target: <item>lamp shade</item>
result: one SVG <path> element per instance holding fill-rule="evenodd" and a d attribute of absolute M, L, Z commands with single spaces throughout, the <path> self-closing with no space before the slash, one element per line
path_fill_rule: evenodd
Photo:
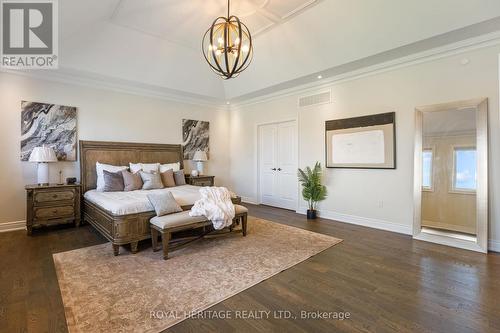
<path fill-rule="evenodd" d="M 208 159 L 207 155 L 205 151 L 197 150 L 199 151 L 196 151 L 193 157 L 193 161 L 207 161 Z"/>
<path fill-rule="evenodd" d="M 45 146 L 41 147 L 35 147 L 32 151 L 29 158 L 29 162 L 57 162 L 58 160 L 54 150 L 50 147 L 46 147 Z"/>

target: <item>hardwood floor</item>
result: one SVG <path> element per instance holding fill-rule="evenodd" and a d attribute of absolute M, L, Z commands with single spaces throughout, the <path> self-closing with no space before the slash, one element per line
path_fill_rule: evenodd
<path fill-rule="evenodd" d="M 288 211 L 269 207 L 249 205 L 250 215 L 342 238 L 343 242 L 259 284 L 212 307 L 210 311 L 287 311 L 299 316 L 302 311 L 350 312 L 350 318 L 344 320 L 322 319 L 287 319 L 273 318 L 272 312 L 269 319 L 189 319 L 170 328 L 167 332 L 246 332 L 250 331 L 317 332 L 500 332 L 500 255 L 493 253 L 485 255 L 414 240 L 409 236 L 320 219 L 308 223 L 304 216 Z M 0 234 L 0 332 L 66 332 L 65 315 L 52 259 L 53 253 L 99 244 L 106 241 L 88 225 L 80 228 L 62 227 L 48 231 L 35 232 L 33 238 L 20 231 Z M 150 242 L 145 242 L 140 245 L 143 250 L 149 250 Z"/>

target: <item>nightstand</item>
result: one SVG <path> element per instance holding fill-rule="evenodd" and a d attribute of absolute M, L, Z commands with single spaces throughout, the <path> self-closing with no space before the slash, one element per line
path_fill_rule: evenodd
<path fill-rule="evenodd" d="M 200 175 L 195 177 L 190 175 L 186 175 L 186 183 L 191 185 L 198 186 L 214 186 L 214 180 L 215 176 Z"/>
<path fill-rule="evenodd" d="M 81 192 L 81 188 L 80 184 L 62 185 L 51 184 L 47 185 L 27 185 L 25 188 L 27 192 L 27 217 L 26 222 L 28 235 L 31 235 L 33 228 L 52 225 L 70 223 L 74 222 L 76 226 L 80 226 L 81 212 L 80 214 Z"/>

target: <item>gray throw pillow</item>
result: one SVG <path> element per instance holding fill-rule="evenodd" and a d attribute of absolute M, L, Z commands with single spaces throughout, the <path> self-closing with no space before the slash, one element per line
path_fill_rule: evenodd
<path fill-rule="evenodd" d="M 175 187 L 176 185 L 174 177 L 174 173 L 173 169 L 170 169 L 166 171 L 161 173 L 161 178 L 164 186 L 167 187 Z"/>
<path fill-rule="evenodd" d="M 114 192 L 123 191 L 124 189 L 124 180 L 121 171 L 119 172 L 110 172 L 106 170 L 103 170 L 104 187 L 103 192 Z"/>
<path fill-rule="evenodd" d="M 186 184 L 185 179 L 184 171 L 183 170 L 179 170 L 179 171 L 174 172 L 174 177 L 176 186 L 184 185 Z"/>
<path fill-rule="evenodd" d="M 142 179 L 139 173 L 133 173 L 126 170 L 121 172 L 123 173 L 122 174 L 124 183 L 124 191 L 131 191 L 138 190 L 142 189 L 143 183 Z"/>
<path fill-rule="evenodd" d="M 142 189 L 145 190 L 160 189 L 164 188 L 161 178 L 160 174 L 158 173 L 152 173 L 141 171 L 140 170 L 140 175 L 142 179 L 143 183 L 143 185 Z"/>
<path fill-rule="evenodd" d="M 171 192 L 165 192 L 161 193 L 156 193 L 148 194 L 147 197 L 150 202 L 154 208 L 157 216 L 161 216 L 178 212 L 182 212 L 182 208 L 179 205 L 175 200 Z"/>

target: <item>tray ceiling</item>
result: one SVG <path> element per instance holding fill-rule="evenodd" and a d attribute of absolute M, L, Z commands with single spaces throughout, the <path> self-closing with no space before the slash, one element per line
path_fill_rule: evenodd
<path fill-rule="evenodd" d="M 121 0 L 116 7 L 110 19 L 112 23 L 148 34 L 185 46 L 198 49 L 203 35 L 216 17 L 227 15 L 227 0 L 192 0 L 188 1 L 170 0 Z M 290 18 L 311 6 L 317 3 L 321 0 L 232 0 L 231 5 L 231 14 L 239 17 L 249 28 L 255 38 L 269 29 L 285 22 Z"/>
<path fill-rule="evenodd" d="M 203 34 L 215 18 L 226 13 L 227 0 L 59 0 L 59 30 L 60 70 L 44 73 L 45 77 L 65 75 L 75 81 L 82 77 L 119 86 L 132 86 L 140 91 L 178 95 L 186 94 L 203 100 L 214 99 L 219 101 L 245 99 L 307 83 L 316 82 L 319 74 L 326 79 L 356 66 L 371 65 L 440 46 L 493 32 L 500 32 L 500 0 L 421 0 L 417 1 L 379 0 L 232 0 L 232 13 L 241 17 L 256 37 L 254 58 L 250 67 L 236 79 L 224 81 L 212 72 L 206 63 L 200 50 Z"/>

